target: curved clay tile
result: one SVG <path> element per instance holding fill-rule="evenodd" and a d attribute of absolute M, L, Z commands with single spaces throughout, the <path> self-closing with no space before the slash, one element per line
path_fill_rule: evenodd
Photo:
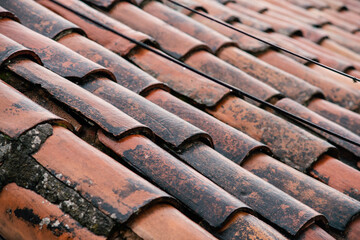
<path fill-rule="evenodd" d="M 238 213 L 223 227 L 221 228 L 216 236 L 220 238 L 225 240 L 246 239 L 252 239 L 273 240 L 284 240 L 288 238 L 286 238 L 267 224 L 263 222 L 251 215 L 246 213 Z"/>
<path fill-rule="evenodd" d="M 322 116 L 338 124 L 360 136 L 360 115 L 356 113 L 340 107 L 335 104 L 319 99 L 315 101 L 313 101 L 309 104 L 308 108 Z"/>
<path fill-rule="evenodd" d="M 0 132 L 5 134 L 12 138 L 16 138 L 22 134 L 26 131 L 32 128 L 41 123 L 48 122 L 58 122 L 67 126 L 71 128 L 70 124 L 61 118 L 55 115 L 33 102 L 22 94 L 2 81 L 0 79 L 0 97 L 1 101 L 0 108 Z"/>
<path fill-rule="evenodd" d="M 37 64 L 28 60 L 23 60 L 10 64 L 8 68 L 31 83 L 39 86 L 50 94 L 54 98 L 65 105 L 76 113 L 81 115 L 95 123 L 103 129 L 114 136 L 119 137 L 139 131 L 147 134 L 151 131 L 146 127 L 130 117 L 112 105 L 90 93 L 79 86 L 65 79 Z"/>
<path fill-rule="evenodd" d="M 238 4 L 234 3 L 230 3 L 226 6 L 230 9 L 241 14 L 243 14 L 256 19 L 260 21 L 264 22 L 270 25 L 275 31 L 288 36 L 297 35 L 301 35 L 301 29 L 296 26 L 293 25 L 285 22 L 280 21 L 270 16 L 253 11 L 245 8 Z"/>
<path fill-rule="evenodd" d="M 100 132 L 99 137 L 100 142 L 120 156 L 125 161 L 133 167 L 143 175 L 150 179 L 167 192 L 179 200 L 194 212 L 200 216 L 204 221 L 212 227 L 216 228 L 220 227 L 237 212 L 248 212 L 252 210 L 249 207 L 206 178 L 205 177 L 165 151 L 143 136 L 135 135 L 130 136 L 119 141 L 116 141 L 106 136 Z"/>
<path fill-rule="evenodd" d="M 251 76 L 255 78 L 260 80 L 276 89 L 288 97 L 294 99 L 294 100 L 303 104 L 307 103 L 311 99 L 315 97 L 323 97 L 322 91 L 318 88 L 297 77 L 290 74 L 272 66 L 272 65 L 262 61 L 255 57 L 237 48 L 229 47 L 220 52 L 219 57 L 223 60 L 237 67 Z"/>
<path fill-rule="evenodd" d="M 324 128 L 354 141 L 360 143 L 360 136 L 337 124 L 301 105 L 287 98 L 279 100 L 275 105 L 297 116 L 299 116 Z M 347 150 L 360 157 L 360 148 L 357 146 L 335 137 L 316 129 L 311 129 L 316 132 L 323 137 Z"/>
<path fill-rule="evenodd" d="M 299 231 L 315 221 L 322 221 L 326 224 L 326 219 L 320 214 L 312 209 L 289 196 L 275 187 L 271 185 L 227 159 L 207 146 L 200 143 L 196 143 L 179 156 L 187 163 L 203 175 L 211 180 L 234 196 L 248 205 L 256 212 L 266 219 L 294 237 Z"/>
<path fill-rule="evenodd" d="M 237 42 L 237 43 L 242 50 L 254 53 L 262 52 L 268 49 L 269 47 L 268 45 L 252 38 L 241 33 L 239 33 L 231 29 L 224 27 L 221 25 L 208 19 L 198 15 L 192 15 L 192 18 L 201 23 L 213 29 L 231 39 Z M 233 22 L 232 25 L 242 30 L 257 36 L 262 36 L 262 39 L 267 40 L 267 39 L 263 37 L 265 33 L 258 30 L 237 22 Z"/>
<path fill-rule="evenodd" d="M 204 105 L 208 107 L 213 107 L 225 96 L 230 93 L 229 89 L 224 87 L 190 71 L 153 53 L 147 50 L 143 49 L 135 52 L 128 58 L 142 69 L 155 77 L 162 82 L 166 83 L 170 88 L 195 101 L 197 104 Z"/>
<path fill-rule="evenodd" d="M 275 98 L 281 97 L 281 93 L 276 90 L 268 85 L 254 78 L 235 67 L 221 60 L 215 56 L 207 52 L 202 51 L 195 53 L 186 60 L 185 63 L 211 76 L 234 86 L 246 92 L 263 100 L 270 101 Z"/>
<path fill-rule="evenodd" d="M 112 79 L 116 79 L 110 71 L 99 65 L 77 54 L 60 44 L 25 27 L 17 22 L 7 19 L 2 19 L 0 22 L 0 33 L 1 33 L 32 50 L 39 56 L 46 67 L 60 75 L 67 78 L 76 78 L 76 80 L 80 80 L 87 76 L 95 73 L 104 75 Z"/>
<path fill-rule="evenodd" d="M 268 9 L 264 3 L 265 2 L 260 1 L 256 1 L 240 0 L 236 0 L 236 2 L 240 4 L 244 7 L 248 9 L 250 9 L 257 12 L 262 13 L 268 10 Z"/>
<path fill-rule="evenodd" d="M 78 34 L 73 33 L 59 39 L 58 42 L 62 44 L 76 52 L 81 55 L 105 67 L 114 73 L 117 83 L 139 94 L 142 94 L 156 88 L 168 89 L 165 85 L 148 74 L 147 74 L 121 57 L 115 53 L 92 41 Z"/>
<path fill-rule="evenodd" d="M 11 12 L 4 8 L 0 6 L 0 17 L 3 18 L 8 18 L 13 20 L 16 21 L 20 22 L 20 20 Z"/>
<path fill-rule="evenodd" d="M 200 0 L 192 0 L 202 5 L 207 12 L 211 15 L 225 22 L 231 22 L 237 19 L 242 23 L 248 26 L 256 29 L 262 31 L 268 31 L 272 30 L 272 26 L 269 24 L 242 13 L 234 11 L 231 9 L 226 7 L 221 4 L 214 1 Z M 233 3 L 228 3 L 231 4 Z"/>
<path fill-rule="evenodd" d="M 329 35 L 330 39 L 331 39 L 340 44 L 359 54 L 360 54 L 360 50 L 359 41 L 360 37 L 353 34 L 347 32 L 335 26 L 331 25 L 326 25 L 321 28 Z"/>
<path fill-rule="evenodd" d="M 359 92 L 346 86 L 335 79 L 321 75 L 312 69 L 303 65 L 284 55 L 274 51 L 268 51 L 263 54 L 258 56 L 258 58 L 274 66 L 283 70 L 308 82 L 315 86 L 319 87 L 323 92 L 326 98 L 330 101 L 335 103 L 347 109 L 355 110 L 359 108 L 360 100 L 360 96 Z"/>
<path fill-rule="evenodd" d="M 221 154 L 239 164 L 243 161 L 242 160 L 252 152 L 257 151 L 269 152 L 269 150 L 266 146 L 231 127 L 212 117 L 200 110 L 186 103 L 166 92 L 162 90 L 155 90 L 145 97 L 168 111 L 173 113 L 190 123 L 209 133 L 213 140 L 215 149 Z"/>
<path fill-rule="evenodd" d="M 183 240 L 187 239 L 196 240 L 213 240 L 217 239 L 198 225 L 193 222 L 178 210 L 171 206 L 167 204 L 157 204 L 153 206 L 139 214 L 135 219 L 127 224 L 131 229 L 135 233 L 142 239 L 152 239 L 161 240 L 176 239 Z"/>
<path fill-rule="evenodd" d="M 211 146 L 213 145 L 211 137 L 203 131 L 181 119 L 133 92 L 111 81 L 104 79 L 95 79 L 82 86 L 91 92 L 95 95 L 105 100 L 148 127 L 167 144 L 168 144 L 172 147 L 175 147 L 177 151 L 196 140 L 201 140 Z"/>
<path fill-rule="evenodd" d="M 173 202 L 174 200 L 167 194 L 134 173 L 105 154 L 91 146 L 65 129 L 60 127 L 54 127 L 53 135 L 47 139 L 38 152 L 32 155 L 36 160 L 47 169 L 61 181 L 65 184 L 79 192 L 86 200 L 90 202 L 104 213 L 119 223 L 126 223 L 131 217 L 136 215 L 145 208 L 159 202 Z"/>
<path fill-rule="evenodd" d="M 304 172 L 312 166 L 318 159 L 322 155 L 330 151 L 335 153 L 336 149 L 327 142 L 292 124 L 287 121 L 254 106 L 249 104 L 237 97 L 230 96 L 225 99 L 214 109 L 205 110 L 220 120 L 234 127 L 270 147 L 273 153 L 277 156 L 284 162 L 292 167 Z"/>
<path fill-rule="evenodd" d="M 318 226 L 314 224 L 313 224 L 300 234 L 297 239 L 300 240 L 336 240 L 324 230 Z"/>
<path fill-rule="evenodd" d="M 0 193 L 0 211 L 1 215 L 0 220 L 0 231 L 3 237 L 7 239 L 35 239 L 39 240 L 58 239 L 71 239 L 86 240 L 90 239 L 99 240 L 105 240 L 105 237 L 96 235 L 92 233 L 70 217 L 62 212 L 58 207 L 34 192 L 17 186 L 14 182 L 5 186 Z"/>
<path fill-rule="evenodd" d="M 292 168 L 264 154 L 258 154 L 252 156 L 242 164 L 243 167 L 281 190 L 325 216 L 328 221 L 330 226 L 340 231 L 345 231 L 348 225 L 360 212 L 360 203 L 354 199 L 347 196 L 315 179 L 295 170 Z"/>
<path fill-rule="evenodd" d="M 4 0 L 1 4 L 20 18 L 22 24 L 34 30 L 47 37 L 51 38 L 55 38 L 62 34 L 73 32 L 78 32 L 82 34 L 84 33 L 79 27 L 72 23 L 52 13 L 47 9 L 33 1 L 23 0 Z"/>
<path fill-rule="evenodd" d="M 152 1 L 144 6 L 143 10 L 162 20 L 167 23 L 176 28 L 205 43 L 210 47 L 215 54 L 216 54 L 224 48 L 231 46 L 238 46 L 235 42 L 230 39 L 207 27 L 201 24 L 187 16 L 176 11 L 172 9 L 161 3 Z"/>
<path fill-rule="evenodd" d="M 2 34 L 0 34 L 0 66 L 7 63 L 11 60 L 18 57 L 25 58 L 29 58 L 33 60 L 39 64 L 42 65 L 41 59 L 32 51 L 28 49 Z"/>
<path fill-rule="evenodd" d="M 204 43 L 197 40 L 175 28 L 155 17 L 151 15 L 131 4 L 127 2 L 121 2 L 116 5 L 109 11 L 109 15 L 114 18 L 124 23 L 130 27 L 134 29 L 142 32 L 149 35 L 155 39 L 160 45 L 161 49 L 173 57 L 179 59 L 185 59 L 190 56 L 195 52 L 201 50 L 206 50 L 211 51 L 209 47 L 204 44 Z"/>
<path fill-rule="evenodd" d="M 360 201 L 360 172 L 354 168 L 346 164 L 341 162 L 338 160 L 328 156 L 323 156 L 313 167 L 313 168 L 309 173 L 314 177 L 322 182 L 343 193 L 359 201 Z"/>
<path fill-rule="evenodd" d="M 38 2 L 53 11 L 70 21 L 76 24 L 82 28 L 86 33 L 89 38 L 97 42 L 101 45 L 122 56 L 127 55 L 132 49 L 136 47 L 135 44 L 93 23 L 78 16 L 70 11 L 55 4 L 49 1 L 45 0 L 38 0 Z M 142 33 L 133 30 L 125 25 L 102 13 L 79 1 L 75 0 L 67 1 L 69 0 L 57 0 L 62 4 L 69 8 L 73 9 L 90 18 L 94 19 L 99 22 L 109 27 L 138 41 L 143 42 L 153 42 L 150 37 Z"/>

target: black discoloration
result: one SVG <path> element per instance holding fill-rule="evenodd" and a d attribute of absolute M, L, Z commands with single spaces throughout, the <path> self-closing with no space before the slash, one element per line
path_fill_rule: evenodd
<path fill-rule="evenodd" d="M 25 208 L 23 209 L 15 209 L 14 212 L 15 216 L 24 220 L 32 224 L 32 225 L 36 225 L 40 223 L 41 222 L 41 218 L 37 215 L 34 213 L 32 209 Z"/>

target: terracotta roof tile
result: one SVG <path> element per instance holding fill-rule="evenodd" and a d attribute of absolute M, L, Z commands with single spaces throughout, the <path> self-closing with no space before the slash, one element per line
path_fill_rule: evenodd
<path fill-rule="evenodd" d="M 211 51 L 209 47 L 202 42 L 189 36 L 158 19 L 143 11 L 131 4 L 126 2 L 120 2 L 113 7 L 109 12 L 110 16 L 126 24 L 132 28 L 139 31 L 143 32 L 149 35 L 155 39 L 160 45 L 162 50 L 163 50 L 170 55 L 178 59 L 185 59 L 190 56 L 195 52 L 199 50 L 206 50 Z M 174 39 L 169 39 L 170 36 L 178 36 Z M 130 18 L 127 16 L 133 16 Z"/>
<path fill-rule="evenodd" d="M 19 19 L 11 12 L 4 8 L 0 6 L 0 17 L 3 18 L 9 18 L 11 19 L 19 22 Z"/>
<path fill-rule="evenodd" d="M 77 113 L 87 118 L 97 124 L 103 129 L 113 135 L 118 137 L 140 131 L 149 132 L 147 128 L 125 114 L 112 105 L 95 96 L 78 86 L 48 70 L 33 62 L 28 60 L 22 60 L 8 65 L 9 69 L 33 84 L 40 86 L 54 98 L 68 107 Z"/>
<path fill-rule="evenodd" d="M 23 95 L 19 92 L 0 80 L 1 89 L 0 87 L 1 105 L 0 118 L 2 119 L 2 123 L 0 126 L 0 132 L 4 133 L 10 137 L 17 137 L 26 131 L 41 123 L 50 122 L 56 123 L 57 122 L 65 125 L 71 128 L 71 126 L 62 119 L 41 107 L 30 100 Z"/>
<path fill-rule="evenodd" d="M 178 150 L 195 140 L 200 140 L 212 146 L 212 139 L 208 134 L 168 112 L 156 105 L 148 101 L 144 98 L 130 91 L 111 81 L 104 79 L 95 79 L 82 86 L 86 89 L 115 106 L 138 121 L 148 126 L 155 134 L 161 138 L 161 140 Z"/>
<path fill-rule="evenodd" d="M 235 212 L 250 211 L 249 207 L 222 189 L 200 174 L 161 149 L 151 141 L 141 136 L 137 135 L 130 136 L 118 141 L 114 140 L 99 132 L 99 140 L 142 174 L 149 178 L 162 188 L 178 199 L 193 211 L 199 215 L 212 227 L 219 228 L 228 221 Z"/>
<path fill-rule="evenodd" d="M 0 227 L 0 231 L 6 239 L 58 239 L 89 239 L 100 240 L 106 238 L 99 236 L 97 236 L 81 226 L 68 215 L 64 214 L 56 205 L 52 204 L 45 199 L 30 190 L 19 187 L 14 183 L 4 186 L 0 194 L 0 210 L 1 214 Z"/>
<path fill-rule="evenodd" d="M 80 58 L 63 46 L 33 31 L 14 21 L 6 19 L 2 19 L 0 23 L 0 32 L 6 36 L 12 39 L 34 51 L 41 59 L 45 67 L 49 68 L 53 71 L 64 77 L 81 79 L 90 74 L 97 73 L 105 75 L 113 79 L 116 79 L 111 72 L 100 66 L 84 58 Z M 58 61 L 53 61 L 54 57 Z M 65 66 L 72 66 L 70 68 Z"/>

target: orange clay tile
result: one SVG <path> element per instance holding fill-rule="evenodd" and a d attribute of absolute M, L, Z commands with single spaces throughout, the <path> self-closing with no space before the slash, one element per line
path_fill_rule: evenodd
<path fill-rule="evenodd" d="M 0 193 L 0 211 L 1 215 L 0 220 L 0 232 L 3 237 L 7 239 L 27 239 L 40 240 L 57 239 L 62 240 L 69 239 L 86 240 L 90 239 L 99 240 L 105 240 L 105 238 L 101 236 L 97 236 L 85 228 L 81 227 L 81 225 L 70 217 L 62 212 L 56 205 L 52 204 L 42 197 L 31 191 L 17 186 L 14 182 L 5 186 Z"/>
<path fill-rule="evenodd" d="M 236 41 L 239 46 L 242 50 L 247 51 L 251 53 L 255 53 L 262 52 L 268 49 L 270 47 L 266 44 L 258 41 L 252 38 L 245 35 L 224 27 L 208 19 L 198 15 L 193 15 L 192 18 L 201 23 L 215 30 L 231 39 Z M 262 37 L 262 39 L 271 41 L 267 38 L 263 36 L 266 34 L 258 30 L 242 24 L 234 22 L 233 25 L 241 30 L 245 31 L 251 34 Z"/>
<path fill-rule="evenodd" d="M 140 70 L 136 67 L 118 55 L 112 52 L 98 44 L 76 33 L 72 33 L 63 37 L 57 41 L 62 44 L 83 56 L 105 67 L 114 73 L 116 79 L 119 84 L 139 94 L 150 91 L 152 89 L 156 88 L 160 88 L 167 89 L 167 87 L 159 81 L 147 74 Z"/>
<path fill-rule="evenodd" d="M 335 53 L 339 54 L 348 59 L 353 61 L 360 62 L 360 55 L 355 53 L 352 51 L 333 41 L 329 39 L 325 39 L 319 44 L 323 47 Z"/>
<path fill-rule="evenodd" d="M 211 76 L 234 86 L 263 100 L 269 101 L 280 96 L 280 94 L 277 90 L 254 78 L 235 67 L 204 51 L 195 53 L 186 60 L 185 63 Z"/>
<path fill-rule="evenodd" d="M 9 62 L 13 59 L 18 57 L 21 58 L 28 58 L 40 64 L 42 64 L 42 63 L 39 57 L 32 51 L 19 44 L 13 40 L 1 34 L 0 35 L 0 66 L 4 65 Z"/>
<path fill-rule="evenodd" d="M 124 160 L 144 176 L 150 179 L 167 192 L 179 200 L 194 212 L 200 216 L 206 223 L 215 228 L 220 227 L 235 213 L 244 211 L 248 212 L 252 210 L 246 205 L 216 185 L 208 179 L 179 160 L 163 150 L 145 137 L 138 135 L 134 135 L 124 138 L 120 141 L 116 141 L 99 132 L 99 139 L 105 146 L 109 148 L 117 154 Z"/>
<path fill-rule="evenodd" d="M 248 172 L 243 168 L 227 159 L 212 149 L 205 145 L 200 143 L 196 143 L 179 155 L 184 161 L 203 175 L 211 180 L 234 196 L 248 205 L 256 212 L 273 224 L 285 231 L 290 235 L 294 236 L 306 226 L 315 221 L 321 221 L 326 224 L 326 220 L 322 215 L 305 205 L 296 200 L 259 178 Z"/>
<path fill-rule="evenodd" d="M 103 99 L 143 124 L 147 126 L 163 141 L 178 150 L 190 143 L 196 140 L 199 140 L 204 142 L 211 146 L 213 145 L 211 137 L 206 133 L 190 124 L 178 117 L 170 113 L 133 92 L 109 80 L 99 78 L 91 81 L 82 86 L 91 92 L 95 95 Z"/>
<path fill-rule="evenodd" d="M 301 31 L 304 37 L 312 41 L 312 42 L 319 43 L 323 40 L 327 38 L 327 35 L 322 31 L 317 28 L 311 26 L 294 19 L 287 16 L 284 16 L 274 11 L 269 11 L 265 14 L 281 21 L 290 23 L 293 25 L 297 26 Z"/>
<path fill-rule="evenodd" d="M 37 32 L 50 38 L 55 38 L 66 31 L 67 32 L 75 32 L 84 33 L 79 27 L 72 23 L 62 18 L 55 14 L 49 14 L 49 11 L 45 8 L 38 4 L 34 4 L 34 2 L 25 0 L 3 0 L 2 5 L 17 16 L 18 16 L 22 24 L 26 26 L 36 24 Z M 49 20 L 45 23 L 44 19 Z M 31 12 L 31 15 L 28 13 Z"/>
<path fill-rule="evenodd" d="M 278 101 L 275 105 L 297 116 L 299 116 L 310 121 L 324 128 L 354 141 L 360 143 L 360 136 L 337 124 L 299 104 L 287 98 L 285 98 Z M 357 146 L 330 135 L 315 129 L 311 129 L 313 130 L 330 141 L 342 147 L 351 152 L 356 156 L 360 157 L 360 148 Z"/>
<path fill-rule="evenodd" d="M 323 156 L 313 167 L 310 171 L 311 175 L 316 178 L 328 185 L 353 198 L 360 201 L 360 171 L 357 170 L 331 157 L 327 156 Z"/>
<path fill-rule="evenodd" d="M 233 47 L 228 47 L 219 53 L 219 57 L 229 63 L 237 67 L 251 76 L 260 80 L 276 89 L 282 93 L 286 96 L 291 98 L 303 104 L 307 102 L 315 96 L 323 96 L 322 91 L 318 88 L 310 84 L 305 81 L 279 69 L 267 63 L 262 61 L 255 57 L 237 48 Z"/>
<path fill-rule="evenodd" d="M 245 102 L 237 97 L 229 96 L 222 101 L 216 108 L 205 110 L 220 120 L 234 127 L 270 147 L 274 154 L 287 164 L 301 171 L 306 171 L 323 154 L 329 151 L 334 152 L 335 148 L 327 142 L 318 138 L 302 129 L 272 114 Z"/>
<path fill-rule="evenodd" d="M 0 97 L 1 101 L 0 108 L 0 117 L 1 121 L 0 128 L 0 132 L 5 134 L 12 138 L 16 138 L 26 131 L 34 127 L 39 124 L 46 122 L 56 122 L 61 123 L 71 128 L 70 124 L 66 123 L 63 119 L 55 115 L 36 104 L 16 90 L 2 81 L 0 79 Z"/>
<path fill-rule="evenodd" d="M 350 23 L 332 15 L 326 13 L 326 12 L 318 10 L 319 9 L 312 9 L 308 10 L 311 14 L 323 17 L 327 19 L 332 24 L 342 29 L 352 33 L 358 31 L 359 29 L 359 27 L 354 24 Z"/>
<path fill-rule="evenodd" d="M 11 12 L 4 8 L 0 6 L 0 17 L 3 18 L 8 18 L 19 22 L 20 20 Z"/>
<path fill-rule="evenodd" d="M 309 104 L 308 108 L 315 112 L 332 121 L 337 123 L 347 129 L 355 133 L 355 134 L 360 135 L 360 115 L 331 103 L 320 99 L 313 101 Z"/>
<path fill-rule="evenodd" d="M 109 12 L 110 16 L 126 24 L 130 27 L 134 29 L 142 32 L 149 35 L 155 39 L 160 45 L 162 50 L 163 50 L 170 55 L 178 59 L 186 59 L 190 55 L 195 52 L 199 50 L 207 50 L 211 51 L 210 48 L 203 43 L 176 29 L 165 23 L 159 19 L 145 12 L 133 5 L 127 2 L 120 2 L 113 7 Z"/>
<path fill-rule="evenodd" d="M 54 127 L 53 135 L 47 139 L 38 152 L 32 155 L 34 158 L 60 180 L 77 191 L 88 201 L 107 215 L 118 222 L 123 223 L 129 220 L 134 214 L 138 214 L 142 209 L 157 202 L 173 201 L 168 195 L 111 158 L 88 144 L 65 129 L 60 127 Z"/>
<path fill-rule="evenodd" d="M 301 29 L 294 25 L 281 21 L 278 20 L 270 16 L 265 14 L 261 14 L 257 12 L 244 8 L 240 5 L 235 3 L 230 3 L 225 6 L 237 12 L 245 14 L 259 20 L 268 24 L 277 32 L 284 34 L 288 36 L 296 35 L 300 35 L 301 33 Z"/>
<path fill-rule="evenodd" d="M 112 105 L 90 93 L 77 85 L 65 79 L 29 60 L 22 60 L 11 64 L 7 67 L 13 72 L 22 77 L 31 83 L 39 86 L 50 94 L 51 96 L 71 109 L 76 113 L 81 115 L 89 119 L 114 136 L 119 137 L 136 132 L 142 131 L 148 134 L 150 130 L 125 114 Z"/>
<path fill-rule="evenodd" d="M 180 211 L 169 205 L 162 204 L 158 204 L 144 211 L 132 221 L 127 224 L 137 235 L 143 239 L 148 239 L 167 240 L 171 239 L 184 240 L 190 239 L 195 240 L 215 240 L 216 238 L 210 234 L 198 225 L 194 223 L 189 219 L 183 215 Z"/>
<path fill-rule="evenodd" d="M 262 31 L 268 31 L 273 28 L 272 27 L 271 25 L 262 21 L 248 16 L 248 15 L 237 12 L 230 9 L 215 1 L 214 1 L 192 0 L 195 2 L 199 3 L 203 7 L 204 7 L 209 14 L 225 22 L 231 22 L 235 20 L 233 19 L 237 19 L 244 24 L 248 26 L 256 29 Z"/>
<path fill-rule="evenodd" d="M 92 23 L 78 16 L 70 11 L 55 4 L 49 1 L 45 0 L 38 0 L 38 2 L 60 15 L 79 26 L 86 32 L 88 37 L 109 49 L 123 56 L 129 53 L 136 45 L 123 38 Z M 59 2 L 70 8 L 73 8 L 80 12 L 86 16 L 91 17 L 104 24 L 138 41 L 143 42 L 151 42 L 151 38 L 145 34 L 135 31 L 106 15 L 100 12 L 95 10 L 84 3 L 74 0 L 59 0 Z"/>
<path fill-rule="evenodd" d="M 360 54 L 360 47 L 358 43 L 360 38 L 360 37 L 344 31 L 337 27 L 332 25 L 327 25 L 322 28 L 329 36 L 330 38 L 331 39 L 340 44 L 359 54 Z"/>
<path fill-rule="evenodd" d="M 266 5 L 262 2 L 258 1 L 250 2 L 252 1 L 242 0 L 236 0 L 236 2 L 240 4 L 244 7 L 260 13 L 265 12 L 267 9 Z"/>
<path fill-rule="evenodd" d="M 324 93 L 326 98 L 332 102 L 336 103 L 345 108 L 353 110 L 357 109 L 360 103 L 360 94 L 355 90 L 348 87 L 341 83 L 336 79 L 331 79 L 333 78 L 323 76 L 310 68 L 302 65 L 286 56 L 274 51 L 268 51 L 264 54 L 257 56 L 262 60 L 272 65 L 298 77 L 320 88 Z"/>
<path fill-rule="evenodd" d="M 186 103 L 166 92 L 162 90 L 155 90 L 145 97 L 168 111 L 173 113 L 190 123 L 209 133 L 213 140 L 215 149 L 221 154 L 239 164 L 240 164 L 247 155 L 254 151 L 270 152 L 266 146 L 224 123 L 212 117 L 200 110 Z"/>
<path fill-rule="evenodd" d="M 140 49 L 131 55 L 130 54 L 129 59 L 142 69 L 155 77 L 162 82 L 166 83 L 173 90 L 182 94 L 196 102 L 198 104 L 210 107 L 214 106 L 225 96 L 230 93 L 230 90 L 209 80 L 165 59 L 145 49 Z"/>
<path fill-rule="evenodd" d="M 345 231 L 348 225 L 360 212 L 360 202 L 343 194 L 336 190 L 284 164 L 264 154 L 254 154 L 241 164 L 243 167 L 291 196 L 315 210 L 324 215 L 329 222 L 330 227 L 334 228 L 340 231 Z M 337 209 L 333 209 L 335 205 Z"/>
<path fill-rule="evenodd" d="M 315 225 L 311 225 L 311 226 L 304 231 L 304 232 L 299 235 L 297 239 L 300 240 L 335 240 L 335 238 L 334 238 L 321 228 L 319 226 Z"/>
<path fill-rule="evenodd" d="M 143 9 L 145 11 L 160 19 L 174 27 L 182 31 L 207 44 L 215 54 L 222 49 L 229 46 L 236 46 L 237 44 L 232 40 L 209 28 L 190 18 L 185 15 L 178 12 L 170 8 L 165 5 L 158 2 L 152 1 L 144 6 Z"/>
<path fill-rule="evenodd" d="M 301 16 L 302 18 L 300 19 L 311 19 L 317 23 L 315 24 L 320 26 L 328 22 L 327 20 L 321 17 L 315 16 L 310 13 L 304 9 L 292 4 L 285 0 L 267 0 L 265 1 L 272 4 L 270 7 L 268 3 L 264 3 L 264 5 L 268 6 L 269 9 L 273 9 L 275 4 L 276 5 L 278 6 L 282 9 L 286 10 L 288 15 L 288 16 L 292 16 L 296 18 L 297 16 Z M 320 1 L 316 1 L 318 2 L 323 3 Z"/>
<path fill-rule="evenodd" d="M 346 6 L 342 1 L 332 0 L 322 0 L 329 6 L 331 6 L 329 7 L 335 10 L 338 11 L 346 10 Z"/>
<path fill-rule="evenodd" d="M 289 0 L 287 1 L 299 7 L 307 9 L 314 7 L 321 8 L 325 8 L 329 7 L 326 3 L 321 1 L 305 0 Z M 318 2 L 320 3 L 315 3 Z"/>
<path fill-rule="evenodd" d="M 357 218 L 350 224 L 349 225 L 346 236 L 347 240 L 357 240 L 360 235 L 360 218 Z"/>
<path fill-rule="evenodd" d="M 326 12 L 325 13 L 341 19 L 348 22 L 353 24 L 359 27 L 360 27 L 360 18 L 359 14 L 357 14 L 351 11 L 343 11 L 339 12 L 331 9 L 326 9 L 322 11 Z"/>
<path fill-rule="evenodd" d="M 251 215 L 246 213 L 238 213 L 223 227 L 219 230 L 217 236 L 221 239 L 227 240 L 246 239 L 252 239 L 273 240 L 284 240 L 288 238 L 286 238 L 278 232 L 268 225 Z"/>
<path fill-rule="evenodd" d="M 67 48 L 46 37 L 39 34 L 16 22 L 8 19 L 0 19 L 0 33 L 1 33 L 17 42 L 34 51 L 41 59 L 44 64 L 44 66 L 59 74 L 64 77 L 80 79 L 90 74 L 97 73 L 102 74 L 112 79 L 116 79 L 110 71 L 91 61 L 76 54 Z"/>
<path fill-rule="evenodd" d="M 319 60 L 319 62 L 343 72 L 347 72 L 349 70 L 354 69 L 354 67 L 351 61 L 346 60 L 345 58 L 325 49 L 318 45 L 312 42 L 311 41 L 301 37 L 295 37 L 290 39 L 289 40 L 293 43 L 300 48 L 305 50 L 315 55 Z"/>

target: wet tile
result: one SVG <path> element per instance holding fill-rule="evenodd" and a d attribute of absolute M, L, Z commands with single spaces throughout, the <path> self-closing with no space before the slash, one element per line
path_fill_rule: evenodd
<path fill-rule="evenodd" d="M 19 187 L 14 183 L 12 183 L 5 186 L 0 193 L 0 213 L 1 211 L 0 230 L 1 234 L 7 239 L 56 239 L 88 239 L 104 240 L 105 238 L 92 233 L 70 217 L 62 212 L 56 205 L 52 204 L 45 199 L 30 190 Z"/>

